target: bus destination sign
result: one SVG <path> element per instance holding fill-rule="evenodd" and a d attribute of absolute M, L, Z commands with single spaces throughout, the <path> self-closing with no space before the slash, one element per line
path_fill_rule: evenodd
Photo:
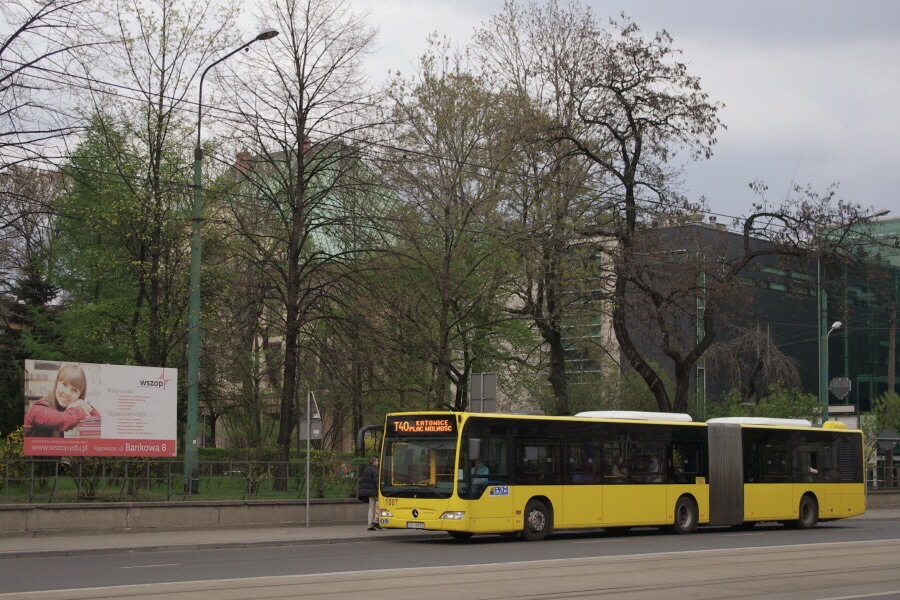
<path fill-rule="evenodd" d="M 404 416 L 402 417 L 389 417 L 387 421 L 387 427 L 388 433 L 395 434 L 456 434 L 455 420 L 450 417 L 420 416 Z"/>

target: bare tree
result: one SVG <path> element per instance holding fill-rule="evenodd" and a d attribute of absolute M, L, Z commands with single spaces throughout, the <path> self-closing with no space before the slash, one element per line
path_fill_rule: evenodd
<path fill-rule="evenodd" d="M 540 333 L 547 357 L 545 367 L 555 400 L 551 412 L 568 415 L 571 411 L 565 340 L 575 328 L 564 334 L 564 323 L 574 327 L 591 318 L 583 310 L 604 311 L 595 290 L 591 290 L 603 276 L 596 270 L 602 264 L 592 259 L 597 246 L 583 243 L 583 232 L 594 227 L 605 207 L 603 171 L 575 153 L 573 144 L 555 143 L 549 132 L 558 126 L 574 132 L 577 128 L 575 98 L 590 71 L 593 16 L 589 9 L 575 5 L 561 6 L 558 2 L 532 3 L 524 7 L 507 0 L 501 13 L 493 17 L 475 36 L 475 48 L 496 87 L 506 90 L 514 100 L 505 107 L 515 116 L 519 144 L 516 159 L 509 167 L 516 175 L 509 179 L 504 206 L 508 228 L 520 258 L 521 271 L 513 311 L 528 317 Z"/>
<path fill-rule="evenodd" d="M 204 404 L 209 414 L 224 418 L 228 441 L 247 448 L 263 448 L 270 444 L 270 434 L 277 420 L 272 419 L 272 398 L 278 396 L 282 369 L 280 345 L 273 343 L 273 331 L 280 332 L 280 318 L 272 318 L 277 314 L 268 299 L 269 283 L 253 262 L 239 263 L 232 258 L 239 250 L 240 239 L 215 235 L 215 228 L 209 228 L 206 242 L 211 251 L 205 255 L 208 279 L 215 282 L 219 291 L 210 290 L 207 296 L 207 312 L 210 316 L 205 327 L 204 370 L 215 384 L 207 387 Z M 242 271 L 232 269 L 237 263 Z"/>
<path fill-rule="evenodd" d="M 0 282 L 0 292 L 8 293 L 13 282 L 19 277 L 29 272 L 47 275 L 48 255 L 52 234 L 52 220 L 53 210 L 61 189 L 59 173 L 17 165 L 0 172 Z"/>
<path fill-rule="evenodd" d="M 395 128 L 392 136 L 398 149 L 387 154 L 382 170 L 389 187 L 397 193 L 405 207 L 395 247 L 399 259 L 393 282 L 400 297 L 387 307 L 404 326 L 404 342 L 434 369 L 428 406 L 463 409 L 467 401 L 468 380 L 474 363 L 485 365 L 489 349 L 498 344 L 494 340 L 510 317 L 502 311 L 510 289 L 512 263 L 501 225 L 499 207 L 513 152 L 511 119 L 501 95 L 493 94 L 486 80 L 470 73 L 464 56 L 454 53 L 446 44 L 432 37 L 430 50 L 422 57 L 418 73 L 408 80 L 398 79 L 392 89 Z M 456 395 L 451 399 L 451 385 Z"/>
<path fill-rule="evenodd" d="M 95 0 L 9 0 L 0 4 L 0 114 L 0 172 L 13 165 L 38 161 L 54 161 L 62 156 L 61 144 L 67 136 L 77 130 L 79 119 L 68 108 L 71 104 L 64 84 L 70 76 L 81 72 L 77 67 L 75 52 L 98 41 L 95 24 L 97 17 Z"/>
<path fill-rule="evenodd" d="M 715 343 L 707 353 L 707 366 L 729 376 L 728 386 L 740 390 L 742 401 L 748 401 L 765 392 L 773 384 L 780 383 L 790 388 L 797 387 L 801 381 L 796 361 L 787 356 L 775 343 L 769 331 L 764 331 L 757 327 L 752 329 L 746 328 L 738 328 L 732 331 L 729 338 Z"/>
<path fill-rule="evenodd" d="M 243 241 L 242 260 L 254 263 L 266 279 L 267 296 L 276 310 L 283 347 L 278 443 L 282 461 L 287 462 L 295 418 L 304 339 L 329 291 L 346 272 L 343 264 L 360 252 L 359 246 L 346 242 L 344 226 L 351 217 L 348 207 L 357 192 L 366 185 L 359 175 L 369 108 L 373 99 L 366 89 L 361 60 L 375 33 L 365 25 L 365 17 L 352 14 L 343 0 L 267 0 L 260 9 L 266 24 L 279 30 L 281 35 L 247 55 L 253 62 L 232 84 L 232 101 L 243 117 L 236 127 L 239 138 L 252 149 L 251 167 L 242 172 L 243 183 L 240 194 L 232 198 L 230 222 Z M 264 216 L 254 222 L 240 216 L 250 206 L 263 207 Z M 286 472 L 277 481 L 282 488 L 287 485 Z M 262 61 L 254 52 L 265 53 Z"/>
<path fill-rule="evenodd" d="M 625 362 L 638 373 L 653 394 L 661 411 L 685 410 L 693 367 L 716 337 L 728 295 L 735 293 L 742 270 L 753 260 L 768 255 L 797 255 L 824 245 L 819 231 L 825 223 L 848 225 L 865 216 L 859 208 L 834 202 L 831 194 L 790 199 L 795 203 L 774 208 L 759 206 L 742 224 L 744 241 L 738 252 L 719 253 L 687 241 L 685 246 L 667 244 L 649 228 L 651 221 L 697 212 L 703 204 L 689 202 L 678 191 L 680 157 L 710 158 L 720 124 L 718 113 L 721 105 L 708 97 L 664 30 L 646 38 L 625 16 L 604 26 L 586 9 L 573 2 L 562 9 L 559 2 L 530 3 L 525 10 L 508 1 L 503 12 L 478 39 L 493 73 L 503 73 L 506 84 L 522 92 L 549 117 L 546 136 L 557 143 L 555 150 L 559 159 L 576 154 L 589 161 L 588 173 L 595 170 L 593 191 L 605 202 L 592 213 L 596 222 L 583 224 L 597 242 L 600 258 L 611 272 L 607 280 L 601 270 L 598 291 L 611 311 L 612 327 Z M 562 221 L 545 222 L 570 244 L 578 239 Z M 674 389 L 667 389 L 663 372 L 674 374 Z M 704 302 L 705 310 L 697 311 L 698 301 Z"/>
<path fill-rule="evenodd" d="M 0 4 L 0 174 L 3 178 L 0 207 L 0 268 L 4 291 L 29 268 L 32 276 L 38 271 L 43 278 L 47 276 L 48 229 L 53 211 L 53 194 L 48 187 L 58 189 L 60 180 L 54 166 L 60 157 L 66 138 L 78 128 L 79 121 L 69 108 L 65 83 L 79 71 L 73 57 L 78 50 L 96 41 L 93 19 L 96 15 L 94 0 L 10 0 Z"/>
<path fill-rule="evenodd" d="M 622 253 L 612 255 L 617 277 L 628 280 L 623 291 L 614 290 L 615 311 L 620 315 L 625 335 L 618 338 L 630 363 L 653 391 L 661 410 L 686 411 L 693 368 L 719 338 L 734 352 L 743 351 L 744 367 L 738 371 L 745 393 L 751 394 L 763 384 L 779 381 L 788 384 L 796 381 L 796 371 L 766 336 L 749 336 L 733 329 L 729 324 L 746 291 L 742 278 L 750 264 L 765 259 L 793 260 L 804 266 L 818 255 L 824 260 L 848 249 L 855 241 L 845 239 L 841 245 L 832 247 L 823 239 L 821 222 L 840 223 L 851 229 L 868 220 L 867 210 L 838 202 L 836 207 L 829 196 L 822 197 L 792 198 L 792 202 L 776 208 L 757 207 L 755 212 L 743 220 L 743 231 L 737 237 L 719 228 L 693 225 L 655 229 L 639 228 L 632 239 L 626 269 L 621 268 Z M 662 371 L 674 374 L 674 388 L 664 386 Z M 721 364 L 721 352 L 711 354 Z M 810 214 L 820 215 L 811 221 Z"/>
<path fill-rule="evenodd" d="M 579 131 L 560 130 L 560 139 L 574 144 L 582 154 L 609 174 L 617 183 L 609 193 L 611 207 L 609 228 L 616 241 L 616 252 L 611 255 L 615 280 L 612 294 L 613 328 L 625 358 L 644 380 L 656 397 L 661 410 L 672 410 L 673 405 L 658 373 L 640 352 L 628 327 L 630 293 L 641 289 L 658 305 L 666 298 L 640 282 L 641 266 L 637 251 L 638 223 L 650 208 L 656 214 L 677 212 L 688 207 L 673 189 L 673 168 L 668 165 L 680 150 L 697 157 L 710 157 L 716 129 L 721 125 L 717 117 L 719 105 L 709 100 L 700 87 L 699 80 L 688 73 L 686 65 L 676 60 L 677 53 L 666 31 L 645 40 L 634 23 L 611 21 L 611 30 L 597 30 L 590 62 L 594 67 L 575 97 Z M 664 331 L 660 338 L 665 356 L 673 362 L 677 385 L 674 407 L 683 409 L 689 378 L 689 368 L 706 349 L 713 338 L 705 338 L 685 352 L 672 343 L 675 337 Z M 711 311 L 706 312 L 705 330 L 712 333 Z"/>

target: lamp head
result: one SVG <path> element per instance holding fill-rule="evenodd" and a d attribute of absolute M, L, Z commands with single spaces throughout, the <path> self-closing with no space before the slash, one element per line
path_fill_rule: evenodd
<path fill-rule="evenodd" d="M 887 215 L 892 211 L 889 209 L 883 209 L 876 212 L 872 215 L 872 218 L 877 218 L 882 217 Z"/>
<path fill-rule="evenodd" d="M 842 326 L 842 322 L 840 321 L 836 321 L 832 324 L 831 328 L 832 330 L 836 330 L 841 328 Z"/>
<path fill-rule="evenodd" d="M 254 41 L 263 41 L 271 39 L 279 35 L 279 31 L 273 28 L 266 28 L 259 32 Z"/>

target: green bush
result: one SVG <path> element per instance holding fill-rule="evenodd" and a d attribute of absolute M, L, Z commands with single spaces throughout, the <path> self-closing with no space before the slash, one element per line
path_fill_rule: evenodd
<path fill-rule="evenodd" d="M 21 460 L 24 458 L 23 451 L 23 445 L 24 431 L 22 426 L 19 427 L 0 440 L 0 479 L 18 479 L 23 477 L 25 473 L 25 463 Z"/>
<path fill-rule="evenodd" d="M 107 459 L 92 457 L 74 457 L 69 459 L 68 466 L 71 476 L 76 486 L 78 500 L 85 499 L 89 500 L 97 498 L 97 492 L 103 484 L 106 470 Z"/>

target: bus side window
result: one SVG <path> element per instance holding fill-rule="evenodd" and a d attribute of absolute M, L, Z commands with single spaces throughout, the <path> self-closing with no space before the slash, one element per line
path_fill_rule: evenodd
<path fill-rule="evenodd" d="M 819 464 L 819 456 L 818 447 L 812 443 L 806 443 L 806 444 L 792 448 L 792 477 L 794 481 L 801 482 L 807 482 L 820 481 L 822 477 Z"/>
<path fill-rule="evenodd" d="M 604 464 L 603 474 L 605 483 L 627 483 L 628 467 L 626 457 L 624 440 L 620 439 L 615 439 L 604 442 L 603 452 Z"/>
<path fill-rule="evenodd" d="M 785 482 L 790 480 L 788 469 L 789 461 L 789 454 L 787 446 L 780 440 L 770 440 L 762 447 L 763 469 L 763 482 L 768 483 L 781 482 Z"/>
<path fill-rule="evenodd" d="M 671 448 L 671 458 L 672 462 L 670 467 L 672 480 L 676 483 L 694 483 L 697 477 L 705 477 L 705 457 L 701 452 L 701 448 L 694 442 L 673 441 Z"/>
<path fill-rule="evenodd" d="M 560 449 L 558 443 L 548 440 L 520 440 L 517 447 L 518 463 L 517 482 L 527 484 L 540 484 L 559 483 L 561 467 L 559 459 Z"/>
<path fill-rule="evenodd" d="M 598 462 L 601 455 L 601 451 L 600 447 L 584 443 L 576 443 L 569 443 L 566 448 L 567 458 L 567 463 L 566 472 L 568 480 L 572 483 L 594 483 L 599 481 L 599 466 Z"/>

